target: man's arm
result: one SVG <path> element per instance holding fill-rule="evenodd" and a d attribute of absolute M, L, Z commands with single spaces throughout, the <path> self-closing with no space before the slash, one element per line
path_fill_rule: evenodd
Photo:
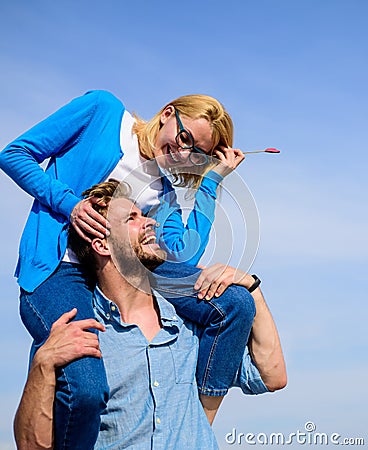
<path fill-rule="evenodd" d="M 60 317 L 53 325 L 47 341 L 39 348 L 34 357 L 20 403 L 14 421 L 14 432 L 18 450 L 53 449 L 53 409 L 56 381 L 55 368 L 65 365 L 78 358 L 85 356 L 101 357 L 97 335 L 86 330 L 93 328 L 104 332 L 104 326 L 92 319 L 70 322 L 75 316 L 78 310 L 73 309 Z"/>
<path fill-rule="evenodd" d="M 286 386 L 287 380 L 286 368 L 280 341 L 276 325 L 259 287 L 251 293 L 254 299 L 256 308 L 256 312 L 248 344 L 252 359 L 259 371 L 262 379 L 269 391 L 273 391 L 281 389 Z"/>
<path fill-rule="evenodd" d="M 280 341 L 275 323 L 261 291 L 259 287 L 250 294 L 253 296 L 256 308 L 256 312 L 248 345 L 252 359 L 264 383 L 269 391 L 274 391 L 282 388 L 286 386 L 287 380 L 286 369 Z M 240 270 L 220 264 L 216 264 L 203 270 L 196 283 L 195 288 L 199 290 L 198 298 L 203 299 L 210 300 L 213 296 L 217 297 L 223 293 L 230 284 L 237 284 L 248 289 L 254 284 L 254 278 L 250 275 Z"/>

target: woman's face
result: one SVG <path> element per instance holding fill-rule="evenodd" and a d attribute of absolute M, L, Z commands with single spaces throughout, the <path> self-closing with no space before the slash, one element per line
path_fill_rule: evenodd
<path fill-rule="evenodd" d="M 156 137 L 154 155 L 160 168 L 179 167 L 192 167 L 193 165 L 189 159 L 189 155 L 192 150 L 179 147 L 175 139 L 179 131 L 179 126 L 175 114 L 175 110 L 173 106 L 168 106 L 161 115 L 161 127 Z M 194 145 L 208 154 L 212 151 L 212 134 L 209 122 L 205 118 L 191 119 L 184 116 L 180 116 L 183 127 L 191 134 L 194 140 Z"/>

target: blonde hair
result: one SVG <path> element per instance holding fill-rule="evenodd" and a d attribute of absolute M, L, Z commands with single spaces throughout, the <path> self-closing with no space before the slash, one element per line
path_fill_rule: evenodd
<path fill-rule="evenodd" d="M 209 122 L 212 133 L 212 147 L 210 157 L 214 149 L 219 146 L 229 147 L 233 147 L 233 123 L 231 118 L 221 103 L 213 97 L 200 94 L 194 94 L 180 97 L 170 102 L 161 109 L 152 119 L 147 122 L 139 118 L 135 114 L 136 122 L 132 130 L 137 134 L 140 149 L 143 155 L 149 158 L 153 158 L 156 137 L 161 127 L 161 115 L 168 106 L 172 106 L 178 111 L 180 115 L 192 119 L 197 119 L 204 118 Z M 171 168 L 170 171 L 174 178 L 174 183 L 179 186 L 186 187 L 198 188 L 205 174 L 215 165 L 210 163 L 204 166 L 192 166 L 188 174 L 178 168 Z"/>

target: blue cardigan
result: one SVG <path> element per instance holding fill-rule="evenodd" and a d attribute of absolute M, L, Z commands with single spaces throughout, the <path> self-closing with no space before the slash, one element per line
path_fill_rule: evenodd
<path fill-rule="evenodd" d="M 8 145 L 0 154 L 0 167 L 23 189 L 35 199 L 20 242 L 19 257 L 15 274 L 21 287 L 31 293 L 56 270 L 66 250 L 69 218 L 73 208 L 80 201 L 82 192 L 92 186 L 105 180 L 123 155 L 120 145 L 120 132 L 121 122 L 125 107 L 115 96 L 105 91 L 89 91 L 84 95 L 75 99 L 35 126 Z M 169 253 L 170 259 L 183 260 L 190 264 L 197 264 L 207 245 L 214 216 L 216 189 L 222 177 L 211 170 L 203 181 L 196 195 L 194 208 L 189 217 L 186 226 L 183 225 L 181 211 L 174 191 L 167 177 L 162 177 L 163 187 L 159 208 L 155 209 L 154 214 L 158 226 L 156 230 L 159 242 Z M 38 165 L 49 158 L 49 162 L 45 171 Z"/>

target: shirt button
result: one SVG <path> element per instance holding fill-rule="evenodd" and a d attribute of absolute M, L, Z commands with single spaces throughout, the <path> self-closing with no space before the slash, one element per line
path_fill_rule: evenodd
<path fill-rule="evenodd" d="M 155 226 L 158 228 L 158 226 L 159 228 L 161 224 L 159 223 L 161 222 L 156 222 Z"/>
<path fill-rule="evenodd" d="M 157 424 L 160 424 L 161 422 L 160 418 L 157 418 L 156 421 Z"/>
<path fill-rule="evenodd" d="M 116 310 L 116 306 L 114 305 L 112 305 L 111 308 L 112 311 L 115 311 Z"/>
<path fill-rule="evenodd" d="M 160 382 L 156 381 L 153 383 L 155 387 L 158 387 L 159 385 L 159 383 Z"/>
<path fill-rule="evenodd" d="M 177 317 L 174 315 L 172 319 L 175 320 L 177 320 Z"/>
<path fill-rule="evenodd" d="M 106 313 L 107 320 L 108 319 L 110 318 L 110 314 L 108 313 Z"/>

